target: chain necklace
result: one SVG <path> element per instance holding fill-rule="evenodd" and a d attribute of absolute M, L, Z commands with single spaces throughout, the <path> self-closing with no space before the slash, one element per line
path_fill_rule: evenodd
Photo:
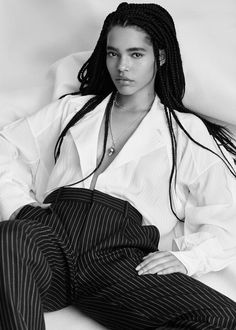
<path fill-rule="evenodd" d="M 122 133 L 118 139 L 115 139 L 112 130 L 112 115 L 114 107 L 114 103 L 117 107 L 120 107 L 121 108 L 117 102 L 115 97 L 112 107 L 111 112 L 111 117 L 109 123 L 109 129 L 112 142 L 111 148 L 110 146 L 107 151 L 107 155 L 110 157 L 114 155 L 115 154 L 118 142 L 121 140 L 122 136 L 134 127 L 138 122 L 140 123 L 150 109 L 152 105 L 153 101 L 152 102 L 148 108 L 148 109 L 144 111 L 144 115 L 142 111 L 142 116 L 140 116 L 130 123 Z M 125 107 L 121 107 L 123 108 Z"/>
<path fill-rule="evenodd" d="M 110 158 L 116 151 L 116 147 L 118 143 L 121 139 L 123 135 L 127 132 L 133 127 L 135 126 L 135 124 L 142 120 L 145 115 L 144 115 L 140 118 L 141 117 L 136 118 L 136 120 L 130 123 L 122 133 L 119 138 L 115 141 L 112 130 L 111 121 L 109 123 L 109 129 L 112 142 L 112 146 L 109 148 L 108 149 L 107 154 Z"/>

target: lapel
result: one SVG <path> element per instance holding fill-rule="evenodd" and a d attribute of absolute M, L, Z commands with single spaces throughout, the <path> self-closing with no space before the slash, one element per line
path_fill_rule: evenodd
<path fill-rule="evenodd" d="M 166 144 L 166 140 L 164 136 L 166 129 L 165 116 L 163 106 L 157 97 L 156 97 L 150 110 L 137 129 L 129 139 L 116 157 L 109 166 L 109 168 L 118 167 L 141 157 L 161 147 Z M 95 110 L 88 114 L 79 122 L 74 126 L 70 130 L 72 136 L 79 154 L 81 170 L 84 178 L 96 168 L 97 146 L 99 133 L 105 111 L 106 106 L 110 96 L 110 95 L 100 103 Z"/>
<path fill-rule="evenodd" d="M 107 104 L 110 97 L 110 95 L 104 99 L 95 109 L 89 113 L 74 126 L 70 130 L 70 132 L 74 141 L 79 155 L 80 161 L 81 170 L 84 178 L 94 170 L 96 166 L 97 150 L 98 138 L 100 129 Z"/>
<path fill-rule="evenodd" d="M 140 158 L 158 149 L 167 143 L 164 137 L 166 129 L 165 116 L 163 106 L 160 102 L 158 97 L 156 97 L 153 103 L 152 107 L 149 112 L 142 121 L 136 130 L 129 139 L 124 146 L 120 152 L 111 164 L 110 166 L 118 167 L 124 164 Z"/>

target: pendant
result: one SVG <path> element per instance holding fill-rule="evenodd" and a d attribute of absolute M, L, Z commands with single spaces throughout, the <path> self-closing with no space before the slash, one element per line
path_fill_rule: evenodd
<path fill-rule="evenodd" d="M 109 157 L 113 155 L 115 152 L 115 148 L 114 147 L 110 147 L 108 150 L 108 155 Z"/>

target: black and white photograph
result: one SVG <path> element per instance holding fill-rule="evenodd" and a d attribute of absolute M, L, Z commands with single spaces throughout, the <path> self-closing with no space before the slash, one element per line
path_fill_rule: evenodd
<path fill-rule="evenodd" d="M 236 330 L 236 59 L 236 2 L 232 0 L 162 0 L 158 1 L 82 0 L 45 1 L 41 0 L 0 0 L 0 251 L 0 330 Z"/>

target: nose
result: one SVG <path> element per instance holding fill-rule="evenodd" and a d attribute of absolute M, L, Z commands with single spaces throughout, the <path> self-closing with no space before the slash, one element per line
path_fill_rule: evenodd
<path fill-rule="evenodd" d="M 118 64 L 118 70 L 120 74 L 126 72 L 124 71 L 129 71 L 129 69 L 130 65 L 128 60 L 127 57 L 121 57 L 121 58 Z"/>

